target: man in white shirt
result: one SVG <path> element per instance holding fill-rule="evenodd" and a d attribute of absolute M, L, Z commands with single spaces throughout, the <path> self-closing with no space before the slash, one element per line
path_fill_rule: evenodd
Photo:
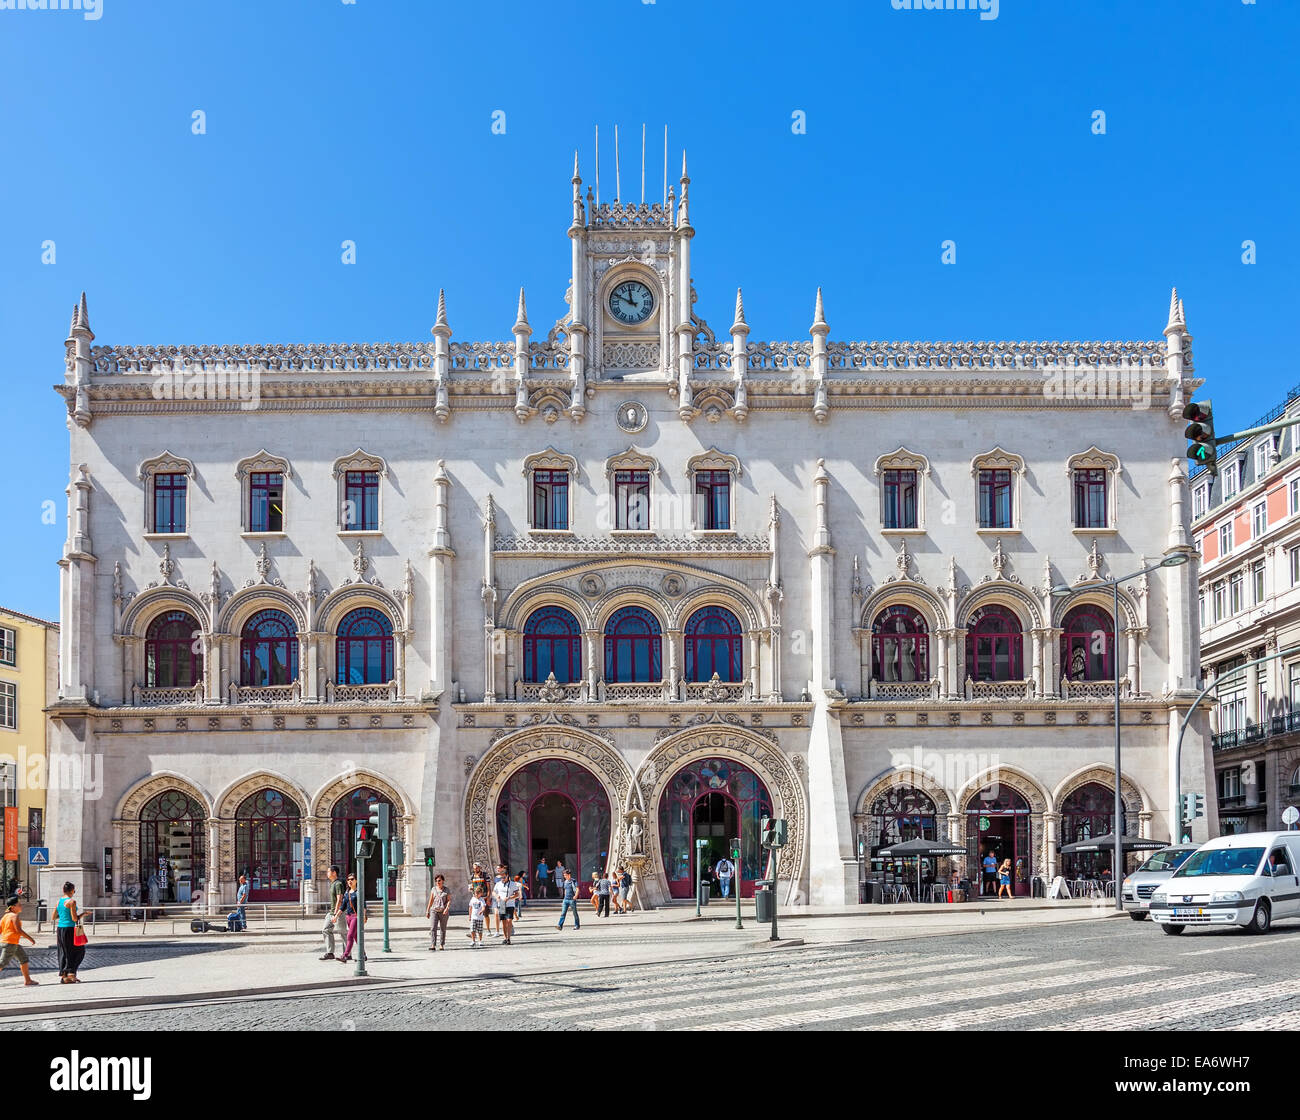
<path fill-rule="evenodd" d="M 509 877 L 505 867 L 498 867 L 498 877 L 493 887 L 493 894 L 499 921 L 504 936 L 503 944 L 511 944 L 514 920 L 522 893 L 522 886 Z"/>
<path fill-rule="evenodd" d="M 734 866 L 729 858 L 724 856 L 715 866 L 715 871 L 720 883 L 722 898 L 728 899 L 731 881 L 734 873 Z"/>

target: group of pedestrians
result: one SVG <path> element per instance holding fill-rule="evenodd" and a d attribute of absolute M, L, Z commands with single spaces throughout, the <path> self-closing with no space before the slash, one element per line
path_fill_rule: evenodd
<path fill-rule="evenodd" d="M 359 903 L 356 873 L 348 873 L 346 883 L 340 879 L 340 868 L 334 864 L 327 872 L 330 888 L 329 906 L 322 930 L 325 942 L 325 952 L 321 960 L 336 960 L 343 964 L 351 961 L 358 934 L 358 914 L 363 908 Z M 335 956 L 336 935 L 344 939 L 342 956 Z M 367 919 L 367 915 L 360 913 L 360 920 L 364 923 Z"/>
<path fill-rule="evenodd" d="M 527 885 L 522 871 L 511 875 L 505 864 L 498 865 L 494 876 L 490 877 L 480 862 L 475 862 L 469 878 L 470 901 L 469 905 L 470 927 L 468 935 L 472 948 L 482 947 L 486 937 L 500 937 L 505 945 L 513 944 L 514 924 L 522 914 L 526 901 Z M 444 877 L 440 873 L 435 878 L 426 908 L 426 917 L 430 922 L 430 951 L 446 950 L 446 935 L 452 899 Z"/>
<path fill-rule="evenodd" d="M 65 881 L 62 895 L 56 906 L 55 936 L 57 949 L 60 983 L 79 983 L 78 972 L 85 957 L 87 940 L 75 897 L 75 884 Z M 35 986 L 38 982 L 31 978 L 28 955 L 22 944 L 24 940 L 36 947 L 36 940 L 23 929 L 22 922 L 24 899 L 20 894 L 8 898 L 4 915 L 0 919 L 0 973 L 13 960 L 18 964 L 25 986 Z"/>
<path fill-rule="evenodd" d="M 630 900 L 632 884 L 631 874 L 620 865 L 611 873 L 602 874 L 597 872 L 592 872 L 591 891 L 591 899 L 598 916 L 610 916 L 612 905 L 612 913 L 622 915 L 628 913 L 631 908 Z"/>

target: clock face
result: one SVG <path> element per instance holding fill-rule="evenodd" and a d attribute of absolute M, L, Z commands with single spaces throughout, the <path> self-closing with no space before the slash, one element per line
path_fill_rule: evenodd
<path fill-rule="evenodd" d="M 645 322 L 654 310 L 654 294 L 648 286 L 638 280 L 627 280 L 617 284 L 610 294 L 608 304 L 610 312 L 615 319 L 624 324 L 635 325 Z"/>

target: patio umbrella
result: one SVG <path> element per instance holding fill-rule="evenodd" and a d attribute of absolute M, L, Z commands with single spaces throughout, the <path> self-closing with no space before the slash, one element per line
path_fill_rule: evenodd
<path fill-rule="evenodd" d="M 1115 845 L 1115 837 L 1113 833 L 1094 838 L 1075 842 L 1060 847 L 1060 853 L 1065 854 L 1100 852 L 1113 852 Z M 1121 847 L 1124 852 L 1158 850 L 1169 846 L 1168 842 L 1126 835 L 1121 837 Z"/>
<path fill-rule="evenodd" d="M 944 855 L 966 855 L 966 848 L 944 841 L 933 841 L 920 838 L 902 842 L 881 850 L 876 854 L 883 859 L 916 857 L 917 861 L 917 901 L 920 901 L 921 885 L 921 859 Z"/>

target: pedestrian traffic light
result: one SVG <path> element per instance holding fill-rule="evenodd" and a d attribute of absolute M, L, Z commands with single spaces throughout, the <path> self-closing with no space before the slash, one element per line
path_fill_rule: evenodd
<path fill-rule="evenodd" d="M 787 838 L 787 828 L 785 819 L 763 817 L 761 821 L 761 845 L 766 848 L 779 848 L 785 846 Z"/>
<path fill-rule="evenodd" d="M 731 858 L 734 860 L 739 860 L 741 855 L 740 848 L 740 838 L 732 838 L 731 843 Z"/>
<path fill-rule="evenodd" d="M 435 849 L 432 847 L 424 847 L 424 859 L 427 868 L 432 869 L 435 865 Z"/>
<path fill-rule="evenodd" d="M 1193 810 L 1191 819 L 1197 819 L 1205 816 L 1204 807 L 1204 797 L 1198 793 L 1193 795 Z"/>
<path fill-rule="evenodd" d="M 1217 477 L 1217 454 L 1211 403 L 1207 401 L 1189 403 L 1183 408 L 1182 417 L 1190 422 L 1185 430 L 1185 436 L 1189 441 L 1187 456 L 1190 460 L 1203 466 L 1213 477 Z"/>
<path fill-rule="evenodd" d="M 390 867 L 396 867 L 401 865 L 404 861 L 404 843 L 401 839 L 389 839 L 390 850 L 389 855 L 389 861 Z"/>
<path fill-rule="evenodd" d="M 376 799 L 368 802 L 368 822 L 376 828 L 376 839 L 387 840 L 391 838 L 390 806 L 385 802 Z"/>
<path fill-rule="evenodd" d="M 374 857 L 377 837 L 377 827 L 373 823 L 356 821 L 356 855 L 359 860 L 368 860 Z"/>

